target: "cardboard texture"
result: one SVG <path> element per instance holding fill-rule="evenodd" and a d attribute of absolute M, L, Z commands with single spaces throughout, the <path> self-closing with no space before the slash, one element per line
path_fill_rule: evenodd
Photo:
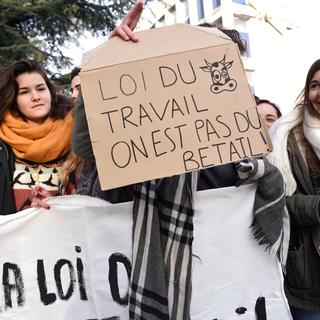
<path fill-rule="evenodd" d="M 104 190 L 144 181 L 183 173 L 265 154 L 271 149 L 270 142 L 258 116 L 256 106 L 250 90 L 237 46 L 225 35 L 216 29 L 195 27 L 187 25 L 177 25 L 144 31 L 137 33 L 140 39 L 138 43 L 127 42 L 114 38 L 84 55 L 80 77 L 90 134 L 96 159 L 101 185 Z"/>

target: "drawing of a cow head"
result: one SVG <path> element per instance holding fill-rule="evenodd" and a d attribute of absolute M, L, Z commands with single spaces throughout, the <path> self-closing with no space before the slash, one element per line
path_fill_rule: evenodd
<path fill-rule="evenodd" d="M 237 82 L 233 79 L 230 78 L 228 71 L 231 67 L 233 63 L 233 61 L 226 62 L 226 56 L 224 55 L 223 59 L 220 61 L 211 63 L 204 59 L 206 66 L 201 67 L 202 70 L 206 72 L 210 72 L 212 81 L 213 83 L 210 88 L 212 92 L 216 94 L 221 92 L 224 91 L 233 91 L 235 90 L 237 86 Z"/>

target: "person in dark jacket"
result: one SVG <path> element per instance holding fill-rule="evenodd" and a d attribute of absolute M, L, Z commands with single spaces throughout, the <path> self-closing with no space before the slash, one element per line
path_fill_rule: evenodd
<path fill-rule="evenodd" d="M 0 140 L 0 214 L 9 214 L 15 212 L 15 206 L 12 195 L 12 185 L 14 166 L 14 160 L 15 162 L 14 156 L 9 145 L 7 145 L 4 141 Z"/>
<path fill-rule="evenodd" d="M 302 97 L 298 106 L 291 112 L 276 122 L 270 133 L 274 150 L 267 158 L 280 169 L 286 183 L 287 207 L 289 211 L 291 222 L 291 233 L 285 280 L 285 289 L 294 320 L 311 320 L 320 319 L 320 59 L 313 63 L 308 72 Z"/>

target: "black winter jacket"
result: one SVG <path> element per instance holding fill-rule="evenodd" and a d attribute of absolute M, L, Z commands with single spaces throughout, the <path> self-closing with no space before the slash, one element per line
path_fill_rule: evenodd
<path fill-rule="evenodd" d="M 11 149 L 7 144 L 0 140 L 0 215 L 5 215 L 15 213 L 16 211 L 14 200 L 12 194 L 12 186 L 15 158 L 13 153 Z"/>

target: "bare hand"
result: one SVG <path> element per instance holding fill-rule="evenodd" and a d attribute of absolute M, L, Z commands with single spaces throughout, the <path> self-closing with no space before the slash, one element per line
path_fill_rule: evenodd
<path fill-rule="evenodd" d="M 137 2 L 124 17 L 120 25 L 115 28 L 111 33 L 109 39 L 115 36 L 118 36 L 124 40 L 128 41 L 130 40 L 134 42 L 138 42 L 139 38 L 135 35 L 133 31 L 135 28 L 139 20 L 142 13 L 144 4 L 144 0 L 138 0 Z"/>
<path fill-rule="evenodd" d="M 41 207 L 46 209 L 50 209 L 50 207 L 45 201 L 46 198 L 50 197 L 50 193 L 46 190 L 39 186 L 38 186 L 34 189 L 33 194 L 33 196 L 31 204 L 31 207 Z"/>

